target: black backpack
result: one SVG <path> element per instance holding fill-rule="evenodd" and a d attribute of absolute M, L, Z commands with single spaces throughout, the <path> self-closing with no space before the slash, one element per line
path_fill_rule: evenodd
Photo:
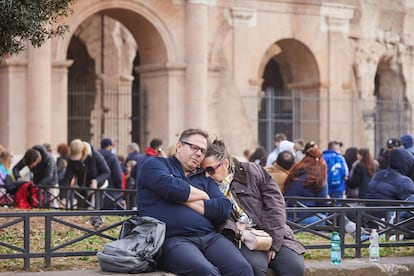
<path fill-rule="evenodd" d="M 119 239 L 108 243 L 104 247 L 103 251 L 97 253 L 99 263 L 102 271 L 128 273 L 138 273 L 154 271 L 156 269 L 157 259 L 160 254 L 160 250 L 165 238 L 165 223 L 151 217 L 145 217 L 133 216 L 123 224 L 120 232 Z"/>

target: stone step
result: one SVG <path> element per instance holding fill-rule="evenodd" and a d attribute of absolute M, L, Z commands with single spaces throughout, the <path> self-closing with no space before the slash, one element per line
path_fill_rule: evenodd
<path fill-rule="evenodd" d="M 367 258 L 353 259 L 346 259 L 339 265 L 331 265 L 328 260 L 317 261 L 315 260 L 307 260 L 305 265 L 306 267 L 305 276 L 335 276 L 339 275 L 344 276 L 369 276 L 373 275 L 378 276 L 388 275 L 399 276 L 410 276 L 414 275 L 414 256 L 409 256 L 405 257 L 387 257 L 381 258 L 379 262 L 370 262 Z M 14 273 L 6 272 L 0 273 L 0 276 L 12 275 L 15 276 L 26 276 L 30 275 L 39 276 L 101 276 L 108 275 L 115 276 L 128 275 L 128 274 L 105 272 L 98 270 L 75 270 L 71 271 L 54 271 L 32 272 L 22 272 Z M 160 271 L 155 272 L 136 274 L 134 275 L 151 276 L 174 276 L 174 274 Z M 272 273 L 269 273 L 269 276 L 276 276 Z"/>

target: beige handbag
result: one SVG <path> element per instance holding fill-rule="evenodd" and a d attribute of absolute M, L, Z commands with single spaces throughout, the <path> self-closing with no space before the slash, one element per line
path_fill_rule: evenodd
<path fill-rule="evenodd" d="M 252 250 L 261 251 L 268 251 L 270 248 L 272 244 L 272 237 L 266 232 L 262 230 L 250 229 L 248 229 L 243 231 L 241 236 L 241 240 L 245 245 L 248 249 Z"/>

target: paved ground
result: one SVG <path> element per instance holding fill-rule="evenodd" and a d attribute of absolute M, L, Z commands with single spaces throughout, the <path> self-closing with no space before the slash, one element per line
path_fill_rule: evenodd
<path fill-rule="evenodd" d="M 339 275 L 344 276 L 350 275 L 355 276 L 380 276 L 384 275 L 403 276 L 410 276 L 414 275 L 414 256 L 408 257 L 393 257 L 381 258 L 378 263 L 371 262 L 366 258 L 346 260 L 340 265 L 334 266 L 326 261 L 306 261 L 306 276 L 335 276 Z M 75 270 L 71 271 L 65 271 L 33 272 L 21 272 L 17 273 L 13 272 L 4 273 L 0 273 L 0 276 L 27 276 L 31 275 L 38 276 L 112 276 L 129 275 L 127 274 L 122 274 L 90 270 L 84 271 Z M 162 272 L 153 272 L 155 273 L 136 274 L 134 275 L 157 276 L 172 276 L 173 274 Z"/>

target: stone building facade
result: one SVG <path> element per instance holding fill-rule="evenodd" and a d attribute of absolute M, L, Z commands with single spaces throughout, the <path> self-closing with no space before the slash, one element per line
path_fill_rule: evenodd
<path fill-rule="evenodd" d="M 324 149 L 330 140 L 340 140 L 347 146 L 369 147 L 374 153 L 384 145 L 386 139 L 413 132 L 412 106 L 414 91 L 413 49 L 414 39 L 411 30 L 414 20 L 414 2 L 401 0 L 392 1 L 382 0 L 167 0 L 78 0 L 73 7 L 73 13 L 63 22 L 70 26 L 70 32 L 63 37 L 50 40 L 41 48 L 35 49 L 30 47 L 20 55 L 3 60 L 0 67 L 0 143 L 18 153 L 37 143 L 49 142 L 54 146 L 77 137 L 90 141 L 98 148 L 101 137 L 110 137 L 118 144 L 118 152 L 124 153 L 126 145 L 132 141 L 137 142 L 143 147 L 154 137 L 161 138 L 166 146 L 174 144 L 181 130 L 191 127 L 207 129 L 211 135 L 225 140 L 235 155 L 241 155 L 243 150 L 261 144 L 269 151 L 273 148 L 273 137 L 276 132 L 285 132 L 289 139 L 301 138 L 316 141 Z"/>

